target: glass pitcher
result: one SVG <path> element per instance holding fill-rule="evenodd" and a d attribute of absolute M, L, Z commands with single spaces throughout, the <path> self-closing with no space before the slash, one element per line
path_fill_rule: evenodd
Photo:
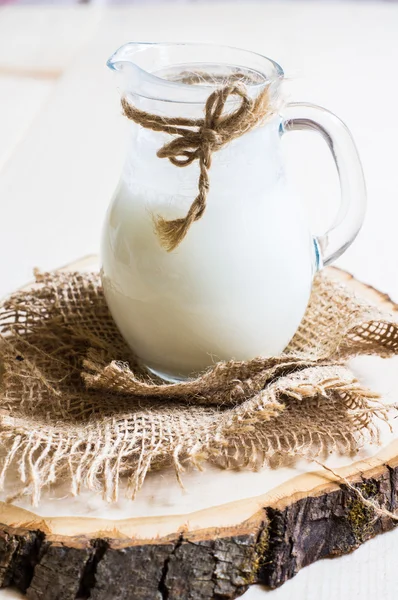
<path fill-rule="evenodd" d="M 273 108 L 265 120 L 214 152 L 209 172 L 205 211 L 191 225 L 183 240 L 172 250 L 164 248 L 155 230 L 154 219 L 177 220 L 187 215 L 198 192 L 201 165 L 195 160 L 181 169 L 170 158 L 159 156 L 159 150 L 177 137 L 131 122 L 130 144 L 120 181 L 106 216 L 101 247 L 101 273 L 105 297 L 117 325 L 130 347 L 149 370 L 170 381 L 191 377 L 219 361 L 251 359 L 255 357 L 280 354 L 293 336 L 301 321 L 309 299 L 314 273 L 340 256 L 355 238 L 362 224 L 366 201 L 364 178 L 355 145 L 347 128 L 334 114 L 314 105 L 298 103 L 278 107 L 283 70 L 273 60 L 252 52 L 228 47 L 199 44 L 171 44 L 127 43 L 109 59 L 108 66 L 118 73 L 120 87 L 125 102 L 148 115 L 163 116 L 164 121 L 202 119 L 211 92 L 236 81 L 252 103 L 267 90 Z M 280 141 L 288 131 L 307 128 L 321 134 L 331 150 L 340 177 L 341 195 L 340 209 L 330 229 L 320 237 L 312 236 L 298 196 L 286 179 Z M 231 95 L 223 107 L 223 116 L 239 109 L 241 98 Z M 182 152 L 179 160 L 186 159 L 187 153 Z"/>

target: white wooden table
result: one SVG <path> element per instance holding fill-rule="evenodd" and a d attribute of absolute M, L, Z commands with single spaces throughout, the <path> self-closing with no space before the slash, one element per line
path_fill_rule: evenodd
<path fill-rule="evenodd" d="M 363 162 L 369 193 L 368 218 L 357 241 L 338 263 L 358 277 L 390 293 L 398 302 L 398 183 L 397 150 L 398 124 L 395 117 L 398 96 L 397 61 L 398 4 L 340 4 L 323 6 L 315 3 L 243 4 L 165 5 L 157 7 L 104 9 L 98 8 L 5 7 L 0 9 L 0 263 L 0 297 L 30 279 L 33 267 L 52 269 L 82 255 L 97 252 L 101 223 L 124 159 L 125 123 L 120 113 L 116 83 L 103 65 L 111 52 L 127 40 L 202 41 L 236 45 L 264 53 L 281 63 L 289 79 L 287 90 L 292 99 L 310 101 L 324 105 L 344 118 L 355 136 Z M 255 586 L 245 594 L 246 599 L 283 600 L 290 598 L 313 600 L 395 599 L 398 586 L 398 571 L 395 560 L 398 537 L 398 530 L 367 543 L 352 555 L 334 560 L 322 561 L 306 569 L 280 589 L 269 593 Z M 336 208 L 337 179 L 323 142 L 304 133 L 286 139 L 286 152 L 291 176 L 305 192 L 314 228 L 322 229 Z M 0 599 L 20 597 L 15 591 L 0 591 Z"/>

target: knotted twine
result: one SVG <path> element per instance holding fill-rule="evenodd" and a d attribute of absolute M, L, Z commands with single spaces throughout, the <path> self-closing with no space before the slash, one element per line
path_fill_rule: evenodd
<path fill-rule="evenodd" d="M 19 474 L 19 486 L 14 492 L 28 494 L 37 505 L 41 490 L 52 483 L 68 481 L 74 495 L 84 488 L 101 491 L 108 501 L 118 500 L 120 479 L 127 478 L 129 495 L 133 497 L 142 484 L 149 470 L 173 465 L 179 478 L 186 467 L 201 467 L 205 460 L 224 468 L 259 468 L 265 465 L 285 464 L 296 457 L 321 458 L 331 451 L 351 454 L 368 441 L 378 442 L 377 420 L 388 421 L 387 406 L 370 390 L 357 381 L 345 362 L 353 355 L 372 354 L 387 357 L 398 353 L 398 325 L 396 317 L 354 296 L 350 289 L 330 279 L 327 270 L 316 277 L 309 306 L 299 329 L 283 355 L 276 357 L 259 357 L 251 361 L 219 363 L 198 377 L 178 384 L 167 384 L 148 375 L 123 341 L 109 313 L 97 273 L 65 273 L 37 274 L 37 283 L 30 291 L 16 292 L 0 308 L 0 446 L 0 488 L 10 475 Z"/>
<path fill-rule="evenodd" d="M 122 105 L 125 116 L 139 125 L 153 131 L 166 133 L 175 136 L 173 140 L 164 144 L 157 152 L 158 158 L 166 158 L 177 167 L 187 167 L 197 160 L 199 164 L 200 172 L 198 183 L 198 193 L 185 217 L 168 221 L 160 216 L 155 217 L 155 230 L 163 247 L 168 251 L 172 251 L 179 245 L 186 235 L 193 222 L 201 219 L 204 213 L 210 185 L 209 172 L 212 162 L 212 155 L 231 141 L 243 135 L 269 118 L 275 113 L 275 106 L 270 100 L 270 90 L 268 85 L 252 100 L 243 83 L 238 82 L 218 89 L 211 93 L 206 102 L 204 118 L 167 117 L 149 113 L 130 104 L 126 98 L 122 98 Z M 233 96 L 237 96 L 241 101 L 239 106 L 231 112 L 224 114 L 225 103 Z"/>

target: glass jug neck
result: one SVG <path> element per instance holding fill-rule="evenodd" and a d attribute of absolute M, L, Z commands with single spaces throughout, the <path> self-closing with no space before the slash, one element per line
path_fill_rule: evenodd
<path fill-rule="evenodd" d="M 118 72 L 121 80 L 120 87 L 123 94 L 137 101 L 138 97 L 167 103 L 192 104 L 203 105 L 213 90 L 238 81 L 245 84 L 248 95 L 254 98 L 267 86 L 272 85 L 275 90 L 283 77 L 283 72 L 280 66 L 270 59 L 255 53 L 235 48 L 205 44 L 168 44 L 128 43 L 120 48 L 108 61 L 108 66 Z"/>

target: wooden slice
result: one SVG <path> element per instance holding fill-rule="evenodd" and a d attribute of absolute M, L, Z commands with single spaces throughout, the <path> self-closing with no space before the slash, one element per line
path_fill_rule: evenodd
<path fill-rule="evenodd" d="M 150 473 L 136 501 L 125 499 L 108 506 L 97 493 L 87 491 L 74 498 L 65 486 L 60 485 L 46 491 L 39 507 L 31 511 L 25 498 L 9 504 L 4 501 L 13 489 L 12 481 L 1 496 L 0 509 L 0 586 L 14 585 L 32 600 L 71 600 L 90 597 L 95 600 L 189 600 L 231 599 L 242 595 L 254 582 L 276 587 L 295 575 L 301 568 L 321 558 L 349 552 L 376 534 L 393 528 L 397 522 L 388 516 L 377 516 L 361 502 L 356 493 L 342 482 L 341 476 L 360 489 L 365 496 L 392 512 L 398 507 L 398 424 L 391 430 L 383 425 L 380 446 L 365 446 L 355 458 L 331 455 L 326 463 L 334 472 L 327 471 L 316 464 L 300 460 L 291 468 L 265 469 L 258 473 L 243 471 L 222 471 L 209 465 L 203 473 L 191 471 L 184 475 L 185 491 L 181 489 L 172 470 Z M 376 357 L 361 357 L 352 361 L 351 366 L 360 379 L 392 402 L 398 397 L 398 358 L 383 360 Z M 374 302 L 398 313 L 398 308 L 389 297 L 357 281 L 348 274 L 337 269 L 329 269 L 330 275 L 343 281 Z M 67 267 L 71 269 L 92 269 L 95 261 L 91 258 Z"/>

